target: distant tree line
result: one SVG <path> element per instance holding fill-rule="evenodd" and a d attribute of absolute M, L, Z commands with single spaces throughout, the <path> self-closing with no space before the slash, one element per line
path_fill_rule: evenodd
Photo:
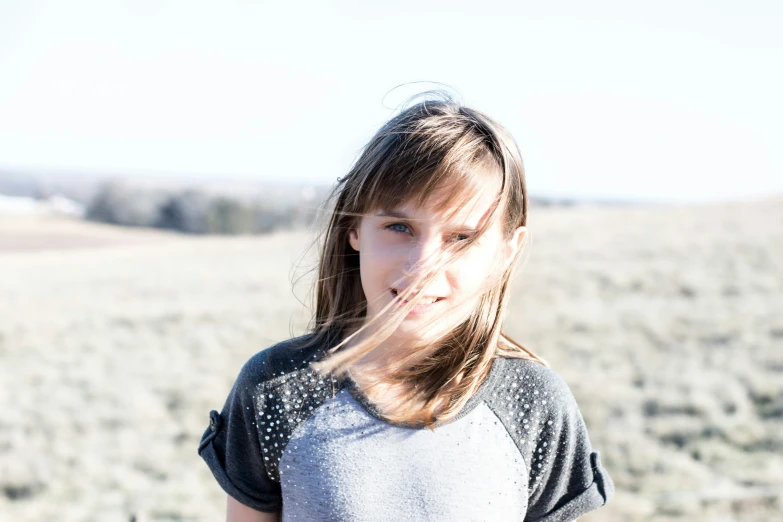
<path fill-rule="evenodd" d="M 261 234 L 282 229 L 311 225 L 315 217 L 314 205 L 292 205 L 282 208 L 259 200 L 244 201 L 224 195 L 210 194 L 197 189 L 186 189 L 174 191 L 136 187 L 120 182 L 106 182 L 96 193 L 87 207 L 86 219 L 119 225 L 162 228 L 193 234 Z"/>

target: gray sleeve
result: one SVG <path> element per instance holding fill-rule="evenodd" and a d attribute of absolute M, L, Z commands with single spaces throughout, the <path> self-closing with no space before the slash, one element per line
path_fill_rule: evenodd
<path fill-rule="evenodd" d="M 602 506 L 613 496 L 614 486 L 610 477 L 601 464 L 598 451 L 593 451 L 584 421 L 572 393 L 564 381 L 552 371 L 542 367 L 536 371 L 534 378 L 538 392 L 532 402 L 535 409 L 540 411 L 536 424 L 526 447 L 527 461 L 530 468 L 528 510 L 525 520 L 539 522 L 561 522 L 572 521 L 584 514 Z"/>
<path fill-rule="evenodd" d="M 260 353 L 247 362 L 241 371 L 220 413 L 213 410 L 210 414 L 210 424 L 204 433 L 198 448 L 198 453 L 208 465 L 217 481 L 227 494 L 243 504 L 259 511 L 268 512 L 279 512 L 282 508 L 282 499 L 279 483 L 272 481 L 267 473 L 257 425 L 257 412 L 263 411 L 264 398 L 264 382 L 266 378 L 266 360 Z"/>

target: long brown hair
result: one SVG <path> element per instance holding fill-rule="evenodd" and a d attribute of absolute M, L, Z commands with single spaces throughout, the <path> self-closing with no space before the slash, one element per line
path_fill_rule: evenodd
<path fill-rule="evenodd" d="M 323 236 L 316 287 L 312 343 L 330 342 L 332 347 L 328 358 L 313 365 L 320 371 L 342 375 L 389 336 L 416 302 L 415 297 L 404 307 L 385 311 L 380 325 L 375 324 L 370 335 L 360 335 L 370 324 L 365 324 L 367 305 L 360 278 L 359 254 L 349 245 L 349 232 L 357 227 L 363 215 L 379 209 L 392 209 L 407 201 L 421 206 L 437 188 L 447 187 L 445 200 L 437 202 L 438 208 L 455 209 L 487 186 L 487 179 L 500 179 L 500 189 L 488 220 L 471 240 L 462 242 L 442 257 L 436 271 L 441 270 L 473 244 L 495 219 L 502 219 L 504 234 L 509 237 L 516 228 L 527 224 L 528 200 L 522 161 L 516 143 L 506 130 L 481 112 L 464 106 L 444 94 L 435 99 L 426 99 L 406 108 L 386 123 L 372 138 L 346 176 L 340 179 L 330 198 L 331 214 Z M 467 319 L 434 343 L 395 362 L 394 370 L 372 384 L 381 388 L 399 385 L 405 390 L 397 407 L 383 413 L 389 420 L 404 424 L 433 426 L 454 417 L 482 383 L 497 356 L 527 358 L 545 364 L 539 357 L 503 333 L 502 323 L 509 296 L 509 288 L 518 255 L 515 259 L 498 270 Z M 423 288 L 431 277 L 431 272 L 409 286 Z"/>

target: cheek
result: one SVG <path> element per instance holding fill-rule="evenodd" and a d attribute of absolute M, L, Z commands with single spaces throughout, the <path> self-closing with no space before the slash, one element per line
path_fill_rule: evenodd
<path fill-rule="evenodd" d="M 389 265 L 388 257 L 382 254 L 384 253 L 376 249 L 367 248 L 360 252 L 360 273 L 362 285 L 365 295 L 369 299 L 376 297 L 380 294 L 385 292 L 388 282 Z"/>
<path fill-rule="evenodd" d="M 368 299 L 374 291 L 376 276 L 377 265 L 374 261 L 372 256 L 362 251 L 360 255 L 360 273 L 363 288 Z"/>
<path fill-rule="evenodd" d="M 452 288 L 456 293 L 467 298 L 472 297 L 486 289 L 494 272 L 497 259 L 495 250 L 491 249 L 477 249 L 479 250 L 469 252 L 461 259 L 454 266 L 450 277 Z"/>

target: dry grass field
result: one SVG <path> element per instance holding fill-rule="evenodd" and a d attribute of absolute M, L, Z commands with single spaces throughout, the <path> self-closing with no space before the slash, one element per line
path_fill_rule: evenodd
<path fill-rule="evenodd" d="M 211 409 L 219 409 L 242 363 L 256 351 L 303 329 L 308 319 L 297 299 L 307 299 L 307 283 L 291 288 L 292 269 L 313 237 L 304 231 L 261 237 L 196 237 L 62 220 L 0 217 L 0 442 L 0 520 L 126 521 L 217 520 L 223 516 L 224 495 L 195 451 Z M 507 330 L 549 361 L 573 388 L 596 445 L 619 490 L 611 504 L 583 521 L 779 521 L 783 505 L 783 199 L 761 201 L 684 207 L 602 207 L 534 208 L 531 217 L 532 245 L 517 279 Z"/>

